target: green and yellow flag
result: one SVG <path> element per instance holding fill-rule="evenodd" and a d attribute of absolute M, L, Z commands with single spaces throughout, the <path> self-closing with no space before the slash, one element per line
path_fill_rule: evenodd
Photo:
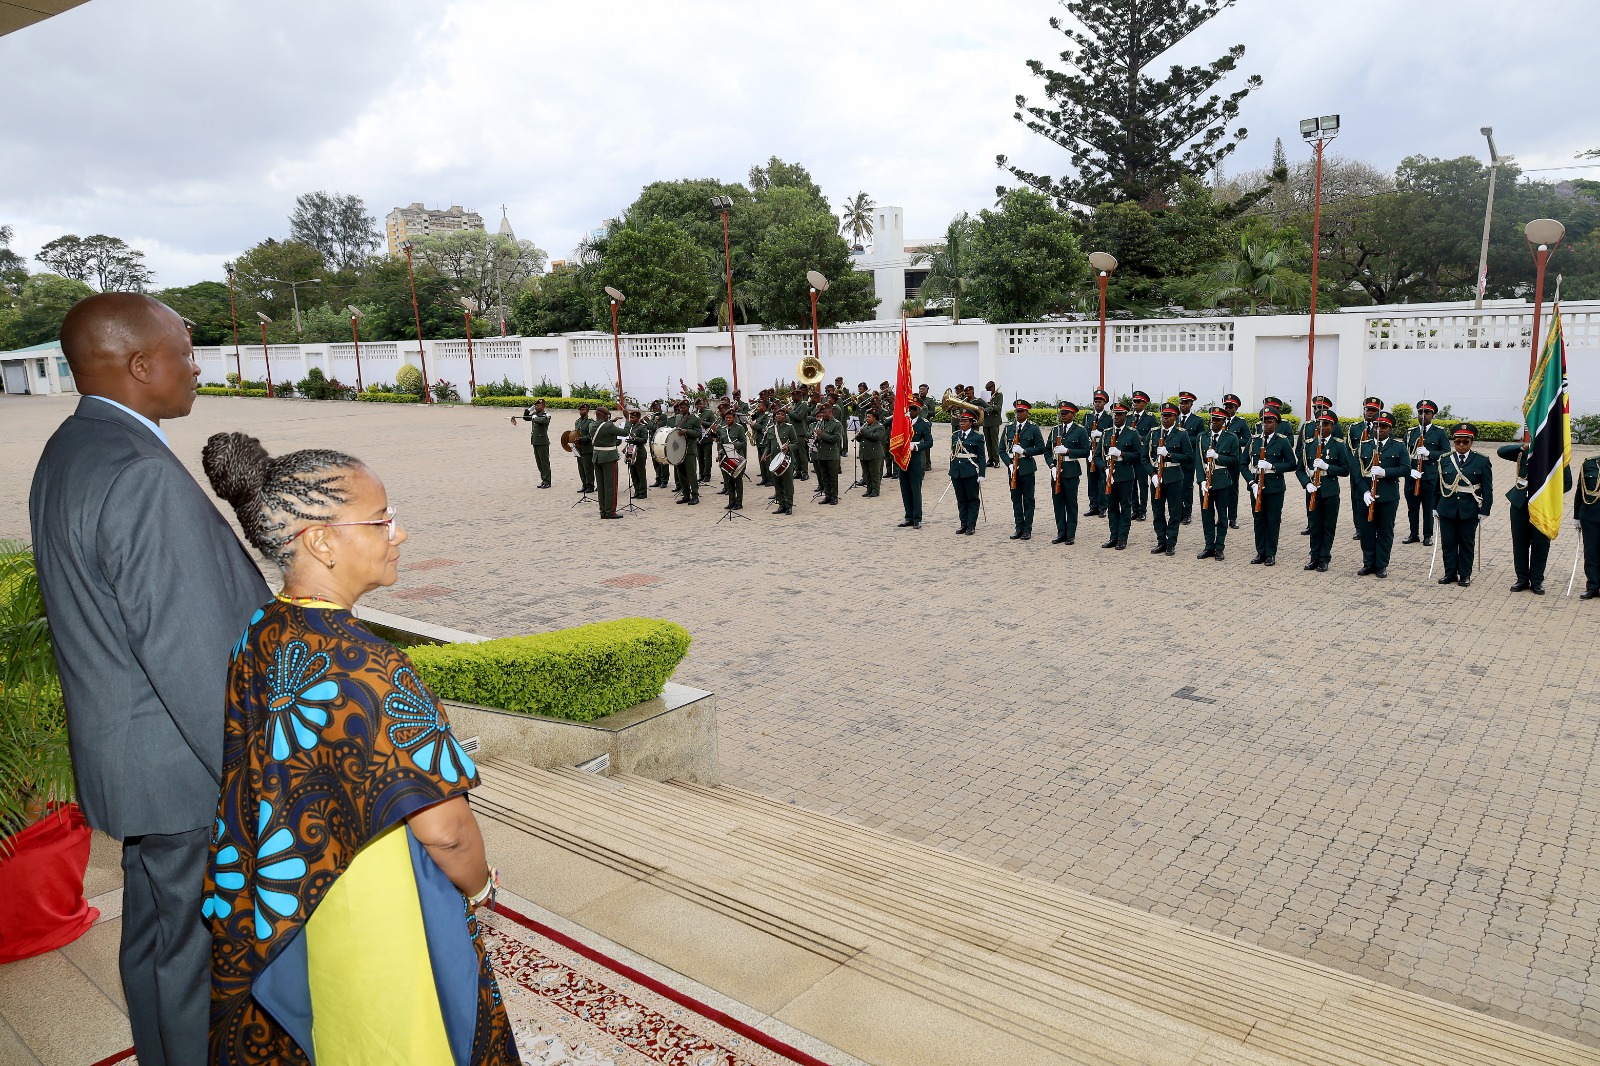
<path fill-rule="evenodd" d="M 1559 532 L 1564 502 L 1565 472 L 1571 457 L 1570 415 L 1565 355 L 1560 313 L 1558 304 L 1554 307 L 1551 325 L 1537 368 L 1531 380 L 1523 408 L 1530 441 L 1527 468 L 1527 490 L 1529 522 L 1553 541 Z"/>

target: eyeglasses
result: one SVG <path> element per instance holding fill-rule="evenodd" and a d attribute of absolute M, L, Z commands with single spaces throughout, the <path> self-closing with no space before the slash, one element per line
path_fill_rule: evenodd
<path fill-rule="evenodd" d="M 389 506 L 386 510 L 386 515 L 385 519 L 347 522 L 323 523 L 305 527 L 286 540 L 285 545 L 293 542 L 296 538 L 312 529 L 319 528 L 329 528 L 343 526 L 387 526 L 387 538 L 390 543 L 394 542 L 396 534 L 396 517 L 394 508 Z"/>

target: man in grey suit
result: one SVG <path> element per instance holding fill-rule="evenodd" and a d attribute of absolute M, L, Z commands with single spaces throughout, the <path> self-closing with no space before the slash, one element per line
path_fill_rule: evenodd
<path fill-rule="evenodd" d="M 169 446 L 159 423 L 191 412 L 199 371 L 182 318 L 159 301 L 138 294 L 106 293 L 83 299 L 65 317 L 60 340 L 83 399 L 45 445 L 29 495 L 33 548 L 65 700 L 77 795 L 89 824 L 122 841 L 124 878 L 120 969 L 140 1066 L 185 1066 L 206 1061 L 211 937 L 201 917 L 203 875 L 219 793 L 226 677 L 231 647 L 271 592 L 231 529 Z"/>

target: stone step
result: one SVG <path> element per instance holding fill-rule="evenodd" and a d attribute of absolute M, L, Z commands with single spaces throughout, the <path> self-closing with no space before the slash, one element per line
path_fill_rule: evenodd
<path fill-rule="evenodd" d="M 818 955 L 900 994 L 948 1009 L 1036 1048 L 1047 1062 L 1318 1063 L 1358 1066 L 1377 1063 L 1600 1063 L 1600 1055 L 1588 1048 L 1020 875 L 725 786 L 715 788 L 489 764 L 474 802 L 510 825 Z"/>

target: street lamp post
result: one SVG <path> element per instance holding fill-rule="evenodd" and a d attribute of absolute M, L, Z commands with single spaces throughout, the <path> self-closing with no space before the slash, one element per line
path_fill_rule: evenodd
<path fill-rule="evenodd" d="M 264 277 L 260 280 L 277 284 L 288 285 L 291 289 L 296 331 L 298 336 L 303 336 L 303 332 L 298 304 L 297 291 L 299 284 L 320 284 L 322 279 L 315 278 L 298 281 L 287 281 L 268 277 Z"/>
<path fill-rule="evenodd" d="M 426 369 L 426 358 L 420 319 L 420 312 L 416 292 L 412 256 L 414 243 L 408 239 L 399 244 L 406 254 L 417 339 L 419 344 L 419 357 L 424 384 L 423 400 L 425 404 L 432 404 L 432 393 Z"/>
<path fill-rule="evenodd" d="M 460 297 L 458 302 L 462 305 L 466 331 L 466 335 L 469 363 L 469 401 L 475 397 L 475 365 L 473 352 L 471 328 L 472 301 L 466 297 Z"/>
<path fill-rule="evenodd" d="M 1526 241 L 1533 250 L 1536 271 L 1535 301 L 1533 310 L 1529 376 L 1530 383 L 1536 369 L 1540 350 L 1540 338 L 1539 333 L 1545 275 L 1549 257 L 1565 236 L 1565 230 L 1563 224 L 1553 219 L 1535 219 L 1524 227 Z"/>
<path fill-rule="evenodd" d="M 1491 231 L 1491 224 L 1499 159 L 1493 137 L 1492 127 L 1481 127 L 1480 132 L 1487 139 L 1490 157 L 1490 166 L 1488 196 L 1480 250 L 1480 259 L 1475 304 L 1475 310 L 1481 310 L 1486 290 L 1487 276 L 1487 260 Z"/>
<path fill-rule="evenodd" d="M 731 274 L 731 247 L 729 233 L 729 214 L 733 206 L 733 199 L 725 194 L 709 198 L 712 205 L 720 213 L 724 231 L 725 257 L 725 269 L 728 323 L 730 339 L 730 356 L 732 361 L 733 389 L 739 391 L 734 314 L 733 292 Z"/>
<path fill-rule="evenodd" d="M 242 367 L 242 359 L 239 342 L 234 283 L 234 269 L 231 265 L 226 270 L 230 294 L 230 311 L 236 357 L 236 374 L 239 380 L 238 389 L 242 397 L 244 389 Z"/>
<path fill-rule="evenodd" d="M 352 305 L 347 305 L 346 310 L 350 316 L 353 340 L 357 381 L 356 389 L 358 395 L 364 391 L 360 361 L 358 321 L 364 314 Z"/>
<path fill-rule="evenodd" d="M 1109 276 L 1116 268 L 1119 262 L 1110 253 L 1096 251 L 1090 254 L 1088 258 L 1090 265 L 1098 273 L 1099 308 L 1099 389 L 1104 390 L 1105 386 L 1107 291 Z"/>
<path fill-rule="evenodd" d="M 1316 334 L 1317 289 L 1320 253 L 1320 214 L 1323 161 L 1325 145 L 1337 137 L 1340 129 L 1340 116 L 1336 114 L 1301 120 L 1300 127 L 1302 138 L 1314 145 L 1316 155 L 1311 269 L 1310 316 L 1308 335 L 1308 355 L 1304 412 L 1309 418 L 1313 388 Z"/>
<path fill-rule="evenodd" d="M 268 398 L 272 398 L 274 394 L 270 364 L 270 355 L 267 340 L 265 326 L 273 321 L 262 312 L 256 312 L 260 324 Z"/>
<path fill-rule="evenodd" d="M 620 336 L 618 324 L 618 311 L 620 303 L 625 300 L 624 294 L 612 286 L 605 286 L 604 290 L 610 299 L 611 316 L 613 328 L 617 378 L 617 402 L 619 410 L 623 409 L 625 401 L 620 355 Z"/>
<path fill-rule="evenodd" d="M 815 359 L 821 360 L 819 338 L 817 312 L 818 293 L 825 292 L 829 285 L 828 279 L 817 270 L 807 271 L 806 275 L 810 288 L 810 298 L 813 338 L 813 355 Z"/>

